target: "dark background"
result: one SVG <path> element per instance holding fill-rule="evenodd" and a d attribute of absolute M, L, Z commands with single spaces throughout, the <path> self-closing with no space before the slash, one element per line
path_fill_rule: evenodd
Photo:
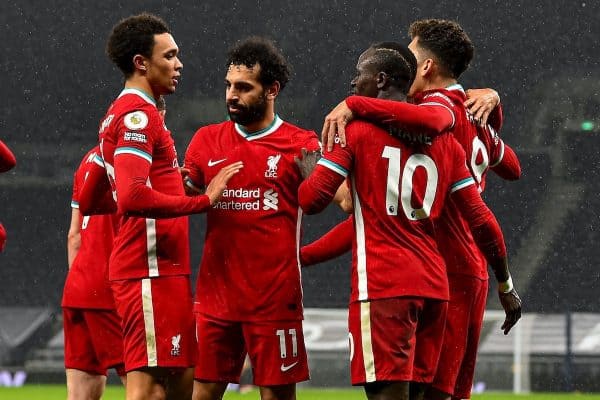
<path fill-rule="evenodd" d="M 358 55 L 372 42 L 384 40 L 410 41 L 406 30 L 412 20 L 431 17 L 455 19 L 467 30 L 477 49 L 473 63 L 460 80 L 465 87 L 494 87 L 501 93 L 506 119 L 502 135 L 522 156 L 524 178 L 511 186 L 493 179 L 488 186 L 488 200 L 503 226 L 512 257 L 528 251 L 522 245 L 535 221 L 552 217 L 552 209 L 542 208 L 549 186 L 568 196 L 573 187 L 559 182 L 579 182 L 582 193 L 559 233 L 546 238 L 548 243 L 522 291 L 529 310 L 552 311 L 570 304 L 577 310 L 600 311 L 596 300 L 578 298 L 577 287 L 587 287 L 593 296 L 600 278 L 593 262 L 598 255 L 598 197 L 595 187 L 598 165 L 598 131 L 584 133 L 575 129 L 566 145 L 560 134 L 569 122 L 582 117 L 598 120 L 598 57 L 600 53 L 600 5 L 591 1 L 362 1 L 206 1 L 134 2 L 40 1 L 0 1 L 0 39 L 3 51 L 0 61 L 0 137 L 16 152 L 18 168 L 0 177 L 0 216 L 9 234 L 6 252 L 0 255 L 0 305 L 59 305 L 66 268 L 66 238 L 70 215 L 70 189 L 72 174 L 84 153 L 95 144 L 99 120 L 122 86 L 122 78 L 104 54 L 105 41 L 112 26 L 122 18 L 145 10 L 158 14 L 170 24 L 184 63 L 183 77 L 176 94 L 167 98 L 167 120 L 181 157 L 194 131 L 203 124 L 222 120 L 225 116 L 223 79 L 225 51 L 236 40 L 255 34 L 272 37 L 283 50 L 295 70 L 291 81 L 280 97 L 278 110 L 282 118 L 319 132 L 324 115 L 346 95 Z M 311 307 L 344 307 L 347 298 L 349 257 L 304 272 L 305 304 Z M 323 216 L 307 218 L 306 240 L 312 240 L 343 217 L 334 209 Z M 192 217 L 192 258 L 194 267 L 199 261 L 203 217 Z M 566 156 L 556 162 L 556 150 Z M 563 207 L 558 196 L 555 207 Z"/>

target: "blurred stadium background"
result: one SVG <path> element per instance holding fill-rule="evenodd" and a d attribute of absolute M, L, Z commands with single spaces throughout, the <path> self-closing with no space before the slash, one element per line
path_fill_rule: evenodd
<path fill-rule="evenodd" d="M 485 196 L 503 226 L 511 256 L 513 273 L 526 312 L 516 331 L 506 338 L 500 334 L 499 305 L 492 289 L 477 370 L 475 390 L 557 391 L 600 391 L 600 274 L 595 258 L 599 255 L 600 197 L 598 193 L 600 134 L 599 58 L 600 50 L 600 4 L 589 1 L 549 2 L 510 1 L 402 1 L 334 0 L 322 3 L 303 1 L 185 1 L 105 2 L 12 0 L 0 2 L 0 32 L 4 53 L 0 61 L 1 98 L 0 137 L 14 150 L 19 162 L 15 170 L 0 177 L 0 218 L 9 234 L 6 252 L 0 255 L 0 386 L 63 381 L 60 298 L 66 270 L 66 235 L 69 221 L 72 172 L 85 152 L 96 142 L 98 122 L 123 83 L 103 52 L 109 28 L 120 18 L 146 10 L 162 15 L 171 25 L 184 63 L 183 79 L 177 94 L 168 98 L 167 126 L 173 131 L 180 157 L 197 127 L 224 119 L 223 81 L 225 49 L 236 40 L 251 34 L 267 35 L 278 42 L 294 67 L 294 77 L 279 99 L 279 114 L 285 119 L 320 132 L 323 116 L 346 95 L 358 55 L 373 41 L 390 40 L 408 42 L 407 27 L 414 18 L 439 17 L 456 19 L 464 26 L 477 48 L 474 63 L 460 81 L 466 87 L 495 87 L 502 96 L 506 120 L 501 136 L 517 150 L 523 169 L 522 180 L 510 184 L 491 177 Z M 349 255 L 332 262 L 304 271 L 303 279 L 313 386 L 342 387 L 348 383 L 345 313 L 349 284 Z M 305 219 L 305 241 L 310 242 L 344 217 L 330 208 L 324 215 Z M 192 217 L 192 261 L 197 266 L 201 253 L 204 218 Z"/>

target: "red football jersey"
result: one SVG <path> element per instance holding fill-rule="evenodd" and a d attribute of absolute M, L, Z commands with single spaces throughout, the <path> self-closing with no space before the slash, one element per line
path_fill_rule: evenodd
<path fill-rule="evenodd" d="M 107 214 L 108 215 L 82 216 L 80 223 L 80 229 L 81 245 L 68 273 L 63 291 L 62 306 L 67 307 L 98 309 L 114 309 L 114 303 L 108 280 L 108 263 L 117 227 L 117 220 L 115 215 Z M 78 208 L 78 192 L 87 176 L 88 169 L 95 163 L 102 165 L 99 147 L 97 146 L 86 154 L 74 175 L 71 208 Z"/>
<path fill-rule="evenodd" d="M 290 320 L 303 318 L 302 293 L 299 260 L 299 249 L 302 213 L 298 204 L 297 193 L 302 177 L 294 161 L 294 156 L 300 156 L 302 147 L 312 151 L 320 148 L 316 134 L 289 124 L 276 116 L 272 124 L 261 131 L 249 133 L 241 126 L 230 121 L 204 127 L 196 132 L 188 147 L 185 158 L 185 167 L 190 169 L 189 182 L 198 187 L 206 186 L 223 166 L 242 160 L 245 166 L 230 180 L 221 200 L 208 211 L 206 236 L 195 296 L 195 311 L 228 320 Z"/>
<path fill-rule="evenodd" d="M 431 141 L 426 137 L 422 137 L 422 143 L 409 143 L 396 138 L 383 129 L 367 122 L 358 120 L 349 125 L 346 130 L 347 144 L 345 148 L 337 146 L 317 163 L 336 172 L 343 177 L 350 176 L 354 203 L 355 233 L 353 249 L 353 264 L 351 280 L 351 301 L 359 301 L 402 296 L 415 296 L 448 300 L 448 282 L 443 260 L 434 237 L 434 224 L 441 214 L 448 194 L 474 183 L 465 165 L 464 151 L 450 134 L 442 134 Z"/>
<path fill-rule="evenodd" d="M 121 156 L 134 156 L 150 164 L 149 176 L 145 184 L 158 192 L 168 195 L 185 196 L 173 139 L 156 107 L 154 99 L 141 91 L 134 89 L 125 89 L 111 105 L 99 128 L 100 140 L 102 154 L 115 199 L 120 195 L 116 190 L 115 177 L 126 172 L 115 170 L 115 159 Z M 158 219 L 138 217 L 119 213 L 119 231 L 115 239 L 114 246 L 109 265 L 109 276 L 111 280 L 129 279 L 173 275 L 190 274 L 188 220 L 186 216 L 182 217 Z"/>
<path fill-rule="evenodd" d="M 462 87 L 457 84 L 444 89 L 440 89 L 421 93 L 414 99 L 416 103 L 437 102 L 452 110 L 455 120 L 454 127 L 450 130 L 465 152 L 467 165 L 480 191 L 484 190 L 486 174 L 490 166 L 496 165 L 502 161 L 504 145 L 493 128 L 479 126 L 468 113 L 463 104 L 466 99 L 465 93 Z M 437 226 L 437 237 L 439 246 L 446 262 L 448 273 L 459 273 L 484 279 L 488 278 L 487 262 L 475 242 L 468 225 L 455 203 L 451 199 L 444 210 L 444 216 Z"/>

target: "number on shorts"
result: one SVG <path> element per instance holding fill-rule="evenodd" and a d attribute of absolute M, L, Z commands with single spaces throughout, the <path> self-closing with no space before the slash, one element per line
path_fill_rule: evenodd
<path fill-rule="evenodd" d="M 276 331 L 276 335 L 279 337 L 280 349 L 280 354 L 282 359 L 287 358 L 286 333 L 284 329 L 280 329 Z M 288 330 L 288 334 L 290 338 L 292 345 L 292 357 L 297 357 L 298 350 L 297 341 L 297 336 L 296 329 L 293 328 Z"/>

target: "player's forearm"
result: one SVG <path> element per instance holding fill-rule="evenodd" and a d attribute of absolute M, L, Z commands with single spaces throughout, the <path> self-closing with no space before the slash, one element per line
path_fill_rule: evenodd
<path fill-rule="evenodd" d="M 335 258 L 351 250 L 354 233 L 353 218 L 351 215 L 349 218 L 337 225 L 320 238 L 313 242 L 301 248 L 300 256 L 301 260 L 301 265 L 304 267 L 316 264 Z"/>
<path fill-rule="evenodd" d="M 125 182 L 117 183 L 117 205 L 119 213 L 140 217 L 153 218 L 171 218 L 198 213 L 206 212 L 210 207 L 210 201 L 207 195 L 187 196 L 169 195 L 161 193 L 145 185 L 145 178 L 137 178 L 131 178 L 128 184 Z"/>
<path fill-rule="evenodd" d="M 351 96 L 346 99 L 347 105 L 358 117 L 371 120 L 383 124 L 388 124 L 403 129 L 403 133 L 414 134 L 417 138 L 424 134 L 434 136 L 443 132 L 450 128 L 453 123 L 453 118 L 451 112 L 447 109 L 441 106 L 414 105 L 410 103 L 359 96 Z"/>
<path fill-rule="evenodd" d="M 493 171 L 500 177 L 506 180 L 516 180 L 520 178 L 521 174 L 521 166 L 518 157 L 512 148 L 504 143 L 503 153 L 500 162 L 496 165 L 492 165 L 491 170 Z"/>
<path fill-rule="evenodd" d="M 311 175 L 305 180 L 301 184 L 298 191 L 298 195 L 299 205 L 306 214 L 314 214 L 320 212 L 331 202 L 335 195 L 338 188 L 343 181 L 344 177 L 318 164 Z"/>
<path fill-rule="evenodd" d="M 10 149 L 0 140 L 0 172 L 5 172 L 15 167 L 16 165 L 16 158 Z"/>

